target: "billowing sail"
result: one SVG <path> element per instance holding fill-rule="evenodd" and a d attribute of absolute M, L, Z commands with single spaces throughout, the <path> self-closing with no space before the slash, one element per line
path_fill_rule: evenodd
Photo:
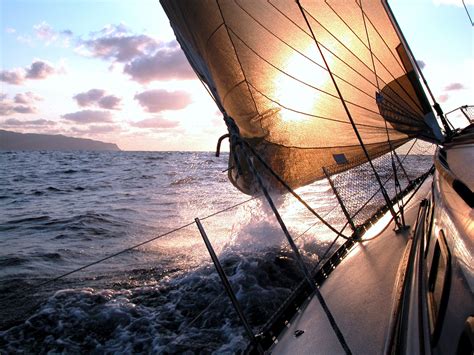
<path fill-rule="evenodd" d="M 292 188 L 307 184 L 324 177 L 323 167 L 336 165 L 340 172 L 367 161 L 367 155 L 374 158 L 394 149 L 415 136 L 435 140 L 435 136 L 425 119 L 433 113 L 421 87 L 411 59 L 382 1 L 372 0 L 296 1 L 278 0 L 161 0 L 179 42 L 194 70 L 209 88 L 222 112 L 233 121 L 229 127 L 233 135 L 237 134 Z M 248 170 L 245 148 L 231 147 L 229 175 L 233 183 L 244 192 L 251 192 L 252 175 Z"/>

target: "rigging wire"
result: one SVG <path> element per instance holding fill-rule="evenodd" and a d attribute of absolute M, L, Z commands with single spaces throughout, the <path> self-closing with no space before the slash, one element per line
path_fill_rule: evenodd
<path fill-rule="evenodd" d="M 352 238 L 347 236 L 343 235 L 338 231 L 329 223 L 316 212 L 303 198 L 297 193 L 277 174 L 266 162 L 250 145 L 247 141 L 242 141 L 245 145 L 260 162 L 283 186 L 289 192 L 301 203 L 316 217 L 325 225 L 332 231 L 339 235 L 345 239 L 349 239 Z"/>
<path fill-rule="evenodd" d="M 364 209 L 367 204 L 380 192 L 380 186 L 365 203 L 351 216 L 353 218 Z M 415 138 L 411 146 L 404 157 L 401 162 L 403 163 L 415 145 L 415 143 L 418 141 Z M 383 183 L 384 185 L 391 179 L 392 175 L 391 173 Z M 409 179 L 406 180 L 410 181 Z"/>
<path fill-rule="evenodd" d="M 362 2 L 360 0 L 360 7 L 367 39 L 369 51 L 370 53 L 373 67 L 377 82 L 378 91 L 377 95 L 380 95 L 380 99 L 384 101 L 384 97 L 382 96 L 378 80 L 374 58 L 374 54 L 372 48 L 370 38 L 367 27 L 366 20 L 366 15 L 363 9 Z M 387 119 L 382 115 L 381 116 L 384 120 L 385 128 L 388 142 L 390 150 L 391 163 L 393 172 L 394 179 L 394 183 L 395 195 L 399 194 L 397 193 L 397 186 L 399 188 L 399 192 L 401 192 L 401 187 L 398 181 L 396 168 L 393 154 L 394 148 L 393 148 L 388 129 Z M 402 226 L 405 226 L 405 221 L 403 211 L 403 201 L 400 206 L 400 199 L 397 199 L 397 206 L 401 214 Z M 384 102 L 380 102 L 380 106 L 382 106 Z M 394 219 L 399 217 L 393 216 Z"/>
<path fill-rule="evenodd" d="M 58 280 L 77 272 L 81 271 L 92 266 L 103 262 L 107 260 L 122 254 L 154 241 L 164 237 L 181 230 L 194 224 L 195 222 L 193 221 L 176 228 L 144 241 L 136 244 L 100 259 L 73 270 L 65 273 L 53 278 L 47 280 L 43 282 L 36 285 L 32 285 L 32 287 L 40 287 Z M 244 204 L 258 198 L 260 196 L 255 196 L 251 198 L 238 203 L 223 209 L 210 214 L 200 219 L 205 220 Z"/>
<path fill-rule="evenodd" d="M 462 0 L 463 5 L 470 21 L 471 22 L 471 26 L 474 26 L 474 22 L 473 22 L 467 7 L 464 0 Z"/>
<path fill-rule="evenodd" d="M 318 63 L 294 47 L 271 31 L 253 16 L 238 2 L 236 3 L 252 20 L 258 24 L 270 34 L 284 44 L 316 65 L 327 71 L 327 68 Z M 391 101 L 391 103 L 408 116 L 414 115 L 414 117 L 420 116 L 413 109 L 413 107 L 402 97 L 397 92 L 393 92 L 401 102 L 405 103 L 408 106 L 402 107 L 398 101 Z M 375 86 L 365 75 L 361 73 L 353 67 L 329 48 L 320 43 L 321 46 L 351 70 L 358 75 L 360 80 L 367 81 L 370 85 Z M 296 23 L 279 9 L 276 5 L 272 4 L 271 1 L 267 0 L 270 5 L 284 17 L 304 33 L 310 37 L 310 35 Z M 355 86 L 337 74 L 333 73 L 333 75 L 350 86 L 360 91 L 370 97 L 373 97 L 360 88 Z M 352 51 L 348 48 L 345 48 L 355 57 L 370 71 L 372 70 Z M 327 32 L 339 42 L 338 38 L 331 33 L 330 31 L 326 29 Z M 396 79 L 385 66 L 381 63 L 385 70 L 390 73 L 392 78 Z M 378 79 L 387 86 L 387 84 L 380 78 Z M 409 111 L 413 112 L 410 114 L 407 112 Z"/>
<path fill-rule="evenodd" d="M 372 72 L 369 66 L 363 61 L 350 49 L 341 42 L 339 38 L 326 28 L 315 18 L 309 13 L 307 14 L 326 31 L 330 35 L 351 54 L 360 61 L 363 66 L 368 70 Z M 318 44 L 320 46 L 337 58 L 349 68 L 358 74 L 367 81 L 367 79 L 365 76 L 357 71 L 353 68 L 345 61 L 338 56 L 338 55 L 318 41 L 316 41 Z M 275 5 L 269 2 L 278 12 L 291 22 L 298 28 L 305 33 L 314 40 L 310 33 L 307 32 L 302 28 L 293 20 L 284 13 Z M 396 79 L 398 79 L 382 64 L 384 68 L 390 75 L 400 87 L 404 93 L 408 96 L 413 103 L 417 106 L 417 105 L 406 91 L 404 87 L 400 85 Z M 413 108 L 412 105 L 399 95 L 395 93 L 398 98 L 405 103 L 410 107 Z M 379 78 L 383 84 L 387 85 L 388 84 L 381 79 L 383 78 Z"/>
<path fill-rule="evenodd" d="M 268 96 L 257 88 L 250 82 L 247 83 L 257 92 L 268 100 L 289 111 L 307 116 L 317 118 L 324 120 L 350 125 L 351 123 L 349 122 L 334 118 L 330 118 L 309 113 L 301 111 L 288 107 L 277 101 Z M 357 126 L 362 127 L 364 127 L 376 129 L 383 129 L 382 127 L 366 124 L 361 123 L 357 123 Z M 297 148 L 301 149 L 305 149 L 307 148 L 299 147 Z M 324 148 L 328 148 L 326 147 L 321 147 Z"/>
<path fill-rule="evenodd" d="M 381 188 L 382 193 L 392 215 L 396 215 L 393 209 L 393 206 L 387 193 L 374 166 L 360 134 L 353 119 L 350 111 L 344 99 L 330 68 L 317 40 L 314 33 L 312 28 L 306 15 L 306 10 L 302 6 L 299 0 L 296 1 L 303 17 L 311 33 L 317 48 L 320 53 L 323 60 L 327 68 L 332 81 L 335 88 L 340 98 L 342 104 L 345 110 L 362 149 L 368 161 Z M 310 13 L 307 14 L 312 17 Z"/>
<path fill-rule="evenodd" d="M 227 22 L 226 24 L 225 18 L 219 3 L 219 0 L 216 0 L 216 3 L 225 28 L 235 54 L 236 59 L 239 64 L 244 80 L 247 84 L 247 89 L 249 92 L 255 108 L 255 112 L 259 115 L 259 112 L 254 96 L 251 91 L 249 85 L 248 87 L 248 82 L 247 77 L 242 64 L 233 40 L 229 32 L 230 27 L 228 27 Z"/>
<path fill-rule="evenodd" d="M 251 47 L 235 32 L 229 26 L 229 30 L 237 39 L 241 41 L 243 45 L 249 49 L 252 52 L 259 58 L 273 68 L 283 74 L 295 81 L 300 83 L 314 90 L 325 94 L 336 99 L 340 98 L 336 95 L 310 84 L 303 80 L 299 79 L 273 64 L 268 60 L 259 54 L 255 49 Z M 362 106 L 354 102 L 348 101 L 350 100 L 345 100 L 347 103 L 373 114 L 379 115 L 380 113 L 376 111 L 372 110 L 368 107 Z M 240 82 L 237 84 L 227 92 L 223 102 L 225 99 L 234 88 L 238 86 L 242 82 Z M 406 118 L 417 121 L 417 120 L 409 116 L 406 117 Z M 247 78 L 246 81 L 254 88 L 256 87 L 251 84 Z M 263 94 L 259 90 L 255 89 L 261 94 Z M 367 94 L 371 98 L 373 99 L 373 97 Z M 380 128 L 376 126 L 372 127 Z M 361 90 L 359 91 L 366 93 Z M 348 123 L 347 121 L 343 123 Z M 357 88 L 352 85 L 354 88 Z"/>
<path fill-rule="evenodd" d="M 304 262 L 298 249 L 278 211 L 259 174 L 258 173 L 249 153 L 255 154 L 254 151 L 249 149 L 249 145 L 246 145 L 247 149 L 246 157 L 249 165 L 257 179 L 258 182 L 272 210 L 294 253 L 297 261 L 314 294 L 315 294 L 320 304 L 323 309 L 328 320 L 342 347 L 347 354 L 351 354 L 351 352 L 340 329 L 325 300 L 318 288 L 312 280 L 311 275 Z"/>
<path fill-rule="evenodd" d="M 296 48 L 273 32 L 242 6 L 238 0 L 236 4 L 256 23 L 272 36 L 292 50 L 327 72 L 327 68 L 326 68 Z M 359 76 L 361 80 L 366 81 L 369 85 L 373 86 L 375 85 L 362 74 L 328 48 L 321 44 L 323 48 L 324 48 L 338 59 L 351 70 Z M 416 111 L 408 112 L 412 109 L 406 101 L 395 92 L 394 92 L 397 97 L 408 105 L 408 107 L 400 106 L 399 101 L 391 101 L 391 103 L 408 116 L 416 116 Z M 372 95 L 368 93 L 361 88 L 356 86 L 353 83 L 334 73 L 332 74 L 346 84 L 359 91 L 363 94 L 372 99 Z M 273 4 L 269 2 L 270 5 L 288 20 L 302 31 L 308 35 L 303 29 L 296 24 L 284 14 Z M 386 84 L 380 77 L 379 79 L 385 84 Z M 246 42 L 242 42 L 247 46 L 248 46 Z M 354 56 L 356 55 L 350 51 Z M 261 55 L 255 53 L 259 56 Z"/>

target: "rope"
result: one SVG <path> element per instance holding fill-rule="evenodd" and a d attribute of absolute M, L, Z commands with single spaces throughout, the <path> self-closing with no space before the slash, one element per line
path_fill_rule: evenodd
<path fill-rule="evenodd" d="M 112 258 L 132 250 L 149 243 L 164 237 L 181 230 L 194 224 L 195 222 L 193 221 L 188 223 L 152 238 L 131 246 L 118 252 L 109 255 L 105 257 L 95 261 L 73 270 L 65 273 L 41 283 L 37 285 L 33 285 L 32 287 L 40 287 L 53 282 L 77 272 L 81 271 L 94 265 L 96 265 L 105 261 Z M 249 202 L 259 197 L 257 196 L 251 198 L 231 206 L 215 212 L 204 217 L 199 219 L 204 220 L 213 217 L 219 214 L 239 206 Z"/>

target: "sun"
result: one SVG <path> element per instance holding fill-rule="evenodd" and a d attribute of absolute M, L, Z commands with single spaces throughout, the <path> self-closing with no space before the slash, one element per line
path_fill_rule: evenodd
<path fill-rule="evenodd" d="M 288 58 L 284 65 L 282 72 L 279 72 L 274 79 L 275 85 L 275 97 L 277 102 L 291 110 L 280 110 L 281 120 L 286 123 L 303 121 L 312 118 L 307 115 L 303 115 L 297 112 L 306 113 L 310 115 L 314 113 L 319 98 L 321 94 L 320 90 L 324 89 L 329 78 L 327 71 L 317 64 L 315 60 L 298 52 L 294 52 Z M 314 44 L 309 44 L 305 52 L 307 53 L 314 49 Z"/>

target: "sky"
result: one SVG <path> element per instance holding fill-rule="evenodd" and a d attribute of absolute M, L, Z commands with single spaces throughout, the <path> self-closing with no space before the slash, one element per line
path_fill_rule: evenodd
<path fill-rule="evenodd" d="M 161 151 L 180 150 L 213 151 L 218 138 L 227 132 L 221 115 L 211 98 L 191 69 L 174 37 L 167 18 L 157 0 L 0 0 L 0 128 L 18 132 L 58 134 L 117 143 L 122 150 Z M 460 0 L 391 0 L 390 4 L 399 24 L 435 95 L 445 112 L 465 104 L 474 104 L 474 90 L 473 27 Z M 466 3 L 474 20 L 474 0 L 469 0 Z"/>

